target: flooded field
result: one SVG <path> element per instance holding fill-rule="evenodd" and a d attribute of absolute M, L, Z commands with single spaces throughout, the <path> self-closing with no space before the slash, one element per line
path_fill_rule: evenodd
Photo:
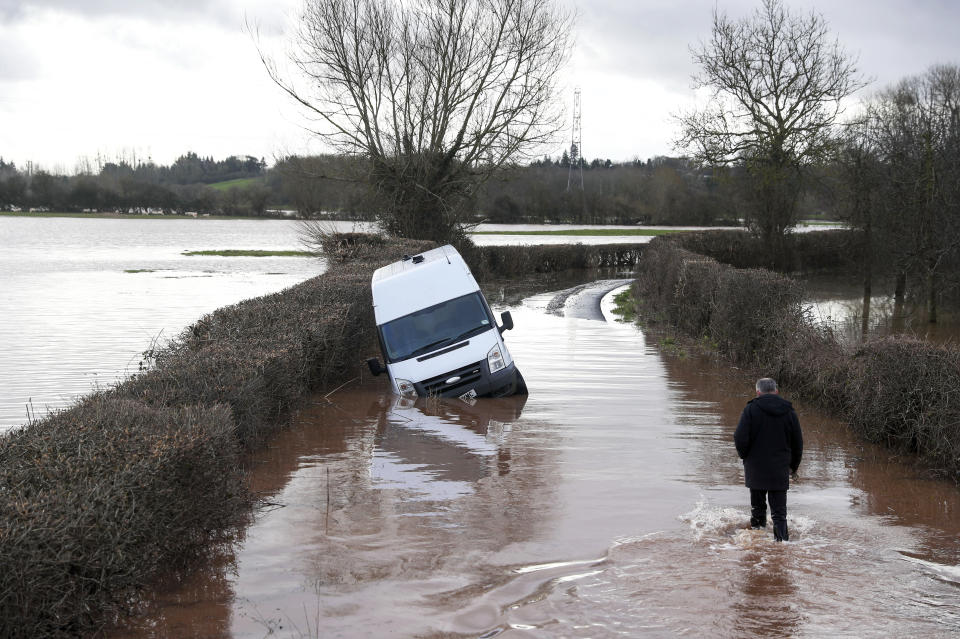
<path fill-rule="evenodd" d="M 184 251 L 236 249 L 302 250 L 298 224 L 292 220 L 154 219 L 104 219 L 1 217 L 0 222 L 0 376 L 0 432 L 27 422 L 28 409 L 38 418 L 99 387 L 106 387 L 136 371 L 145 350 L 163 344 L 208 312 L 245 299 L 281 290 L 324 271 L 323 260 L 300 257 L 249 257 L 185 256 Z M 476 235 L 479 245 L 544 243 L 543 236 Z M 563 243 L 645 242 L 651 237 L 567 237 L 545 238 Z M 368 230 L 372 225 L 352 222 L 327 222 L 324 226 L 341 231 Z M 522 230 L 527 227 L 512 225 L 480 225 L 479 230 Z M 556 225 L 536 228 L 570 228 Z"/>
<path fill-rule="evenodd" d="M 300 249 L 295 222 L 278 220 L 211 220 L 31 218 L 0 218 L 0 357 L 0 432 L 26 422 L 28 403 L 38 417 L 67 404 L 98 386 L 105 387 L 137 370 L 142 354 L 154 344 L 163 344 L 206 313 L 241 300 L 280 290 L 322 272 L 326 265 L 318 259 L 290 257 L 228 257 L 184 256 L 183 251 L 213 249 Z"/>
<path fill-rule="evenodd" d="M 516 326 L 506 340 L 531 389 L 529 397 L 475 401 L 402 401 L 389 393 L 382 379 L 366 378 L 310 403 L 293 424 L 251 460 L 251 482 L 262 501 L 251 524 L 202 569 L 158 587 L 144 616 L 113 634 L 117 637 L 506 637 L 767 636 L 948 637 L 960 632 L 960 491 L 952 484 L 919 477 L 911 466 L 850 438 L 840 423 L 798 405 L 807 445 L 799 479 L 789 493 L 790 544 L 774 544 L 770 531 L 749 531 L 748 495 L 732 443 L 733 428 L 753 384 L 707 362 L 662 354 L 650 336 L 632 326 L 606 321 L 593 307 L 600 288 L 588 288 L 569 295 L 539 294 L 511 307 Z"/>

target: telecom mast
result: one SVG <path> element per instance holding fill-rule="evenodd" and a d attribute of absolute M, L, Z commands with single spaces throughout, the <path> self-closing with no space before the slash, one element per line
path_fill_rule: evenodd
<path fill-rule="evenodd" d="M 583 166 L 581 118 L 581 91 L 579 87 L 574 91 L 573 121 L 571 134 L 570 157 L 570 163 L 568 173 L 567 191 L 571 190 L 571 184 L 575 182 L 574 170 L 579 171 L 579 187 L 582 192 L 583 188 Z"/>

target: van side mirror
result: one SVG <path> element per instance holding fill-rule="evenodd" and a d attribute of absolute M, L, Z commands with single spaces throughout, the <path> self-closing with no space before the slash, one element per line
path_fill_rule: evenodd
<path fill-rule="evenodd" d="M 504 311 L 501 316 L 502 325 L 498 329 L 501 334 L 505 331 L 513 329 L 514 325 L 510 311 Z"/>
<path fill-rule="evenodd" d="M 368 358 L 366 362 L 370 371 L 373 376 L 378 376 L 387 371 L 381 364 L 378 358 Z"/>

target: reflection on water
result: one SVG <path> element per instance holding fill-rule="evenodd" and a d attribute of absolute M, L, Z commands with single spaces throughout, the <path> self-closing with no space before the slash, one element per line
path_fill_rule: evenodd
<path fill-rule="evenodd" d="M 837 336 L 846 343 L 855 344 L 864 338 L 864 305 L 862 284 L 846 276 L 813 276 L 805 280 L 806 298 L 813 320 L 832 329 Z M 897 308 L 892 294 L 881 294 L 871 296 L 866 332 L 868 336 L 885 336 L 893 334 L 905 334 L 936 342 L 960 342 L 960 318 L 948 309 L 940 309 L 937 323 L 929 324 L 924 305 L 908 300 L 901 308 Z M 884 288 L 876 287 L 882 291 L 893 287 L 888 285 Z"/>
<path fill-rule="evenodd" d="M 294 637 L 468 637 L 802 636 L 950 636 L 960 630 L 956 585 L 960 574 L 960 493 L 953 484 L 917 478 L 910 465 L 852 439 L 841 424 L 800 405 L 807 452 L 789 499 L 790 544 L 775 544 L 770 531 L 748 530 L 749 500 L 732 442 L 734 426 L 753 384 L 707 360 L 663 358 L 634 327 L 560 317 L 545 312 L 552 295 L 539 295 L 512 309 L 517 327 L 506 336 L 529 385 L 531 396 L 464 403 L 457 400 L 403 402 L 388 393 L 383 380 L 371 380 L 320 398 L 251 462 L 251 481 L 264 504 L 236 544 L 206 570 L 159 589 L 144 617 L 115 636 Z"/>

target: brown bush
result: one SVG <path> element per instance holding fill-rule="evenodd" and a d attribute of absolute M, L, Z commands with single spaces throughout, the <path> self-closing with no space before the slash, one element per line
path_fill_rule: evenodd
<path fill-rule="evenodd" d="M 936 345 L 912 338 L 898 337 L 877 340 L 862 346 L 853 354 L 849 387 L 848 418 L 852 426 L 869 440 L 884 443 L 899 451 L 915 453 L 922 457 L 940 473 L 957 475 L 960 470 L 960 356 L 960 349 L 953 345 Z"/>
<path fill-rule="evenodd" d="M 713 312 L 710 317 L 709 334 L 736 364 L 750 367 L 779 368 L 781 353 L 803 323 L 801 284 L 784 276 L 760 269 L 737 269 L 725 267 L 718 280 Z"/>
<path fill-rule="evenodd" d="M 680 306 L 676 295 L 683 262 L 689 260 L 706 259 L 670 244 L 651 242 L 643 254 L 635 285 L 635 299 L 652 314 L 674 325 L 677 321 Z M 644 309 L 638 309 L 642 315 Z"/>
<path fill-rule="evenodd" d="M 229 409 L 222 406 L 155 409 L 108 392 L 86 398 L 74 407 L 28 425 L 0 439 L 0 631 L 3 637 L 75 636 L 98 628 L 107 612 L 127 610 L 133 594 L 164 565 L 183 560 L 200 550 L 217 532 L 236 523 L 249 499 L 240 477 L 238 447 Z"/>
<path fill-rule="evenodd" d="M 805 322 L 784 342 L 778 368 L 770 368 L 765 374 L 773 377 L 796 396 L 805 398 L 839 415 L 845 415 L 848 409 L 848 387 L 851 376 L 849 355 L 829 329 Z"/>

